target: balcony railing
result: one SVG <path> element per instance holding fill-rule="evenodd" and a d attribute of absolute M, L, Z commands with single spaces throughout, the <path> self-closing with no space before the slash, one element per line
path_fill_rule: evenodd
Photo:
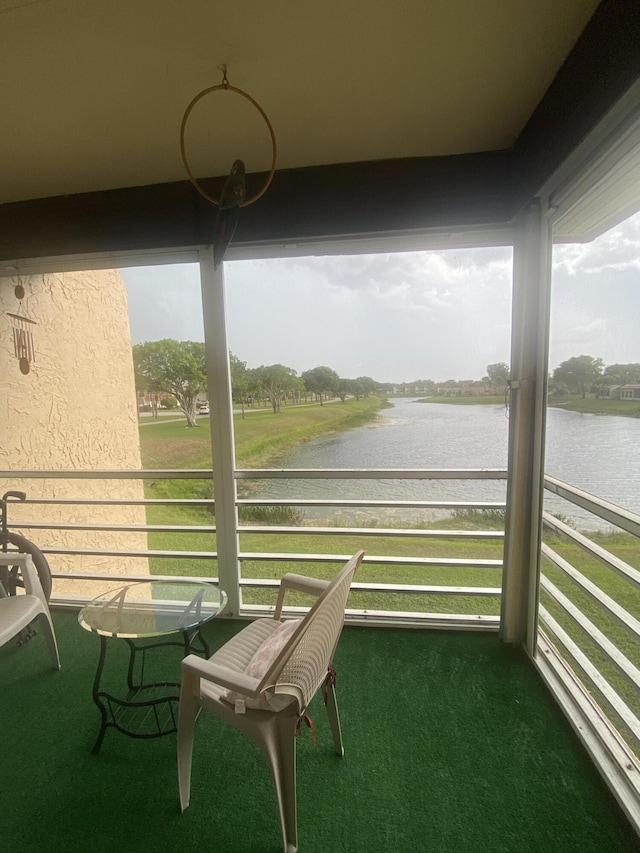
<path fill-rule="evenodd" d="M 537 663 L 548 683 L 571 720 L 587 720 L 590 726 L 578 725 L 589 749 L 635 825 L 640 825 L 640 613 L 640 516 L 548 476 L 545 481 L 546 489 L 572 506 L 578 506 L 609 526 L 608 530 L 589 536 L 574 529 L 566 520 L 544 512 L 545 534 L 542 546 Z"/>
<path fill-rule="evenodd" d="M 550 477 L 545 477 L 546 492 L 599 518 L 610 530 L 588 535 L 573 528 L 566 517 L 545 512 L 541 562 L 537 667 L 580 734 L 635 826 L 640 826 L 640 524 L 640 516 Z M 448 529 L 427 525 L 350 526 L 335 524 L 238 524 L 238 585 L 242 592 L 240 616 L 251 617 L 271 609 L 281 574 L 294 562 L 298 572 L 329 573 L 358 546 L 367 551 L 358 581 L 354 585 L 348 618 L 352 621 L 496 630 L 499 625 L 503 529 Z M 30 496 L 24 504 L 11 504 L 9 525 L 37 542 L 50 560 L 56 582 L 102 584 L 91 593 L 57 595 L 60 602 L 85 599 L 116 583 L 166 577 L 177 564 L 183 578 L 216 579 L 211 567 L 218 557 L 214 542 L 216 524 L 154 523 L 156 511 L 202 508 L 215 515 L 214 498 L 102 498 Z M 322 498 L 242 496 L 235 501 L 237 510 L 290 507 L 349 511 L 435 513 L 504 511 L 505 500 L 357 499 L 345 497 L 343 488 L 340 497 Z M 251 480 L 336 480 L 336 491 L 343 481 L 381 480 L 506 480 L 505 470 L 259 470 L 236 470 L 235 477 L 240 485 Z M 171 480 L 212 480 L 211 469 L 126 471 L 0 471 L 4 491 L 27 480 L 138 480 L 148 484 Z M 71 542 L 46 544 L 43 535 L 50 531 L 62 537 L 88 533 L 119 536 L 144 536 L 147 547 L 84 547 Z M 150 572 L 56 569 L 56 558 L 145 560 Z M 147 523 L 62 520 L 59 512 L 102 510 L 108 507 L 136 507 L 146 513 Z M 148 537 L 191 537 L 188 548 L 149 547 Z M 57 519 L 27 518 L 26 513 L 54 507 Z M 249 548 L 251 537 L 260 537 L 264 547 L 256 551 Z M 209 537 L 211 547 L 195 547 L 195 537 Z M 406 606 L 411 599 L 432 604 L 426 608 Z M 488 558 L 481 554 L 488 546 L 499 552 Z M 180 560 L 205 571 L 188 572 Z M 453 557 L 446 546 L 460 549 Z M 274 542 L 273 550 L 264 545 L 265 540 Z M 474 581 L 460 579 L 471 572 Z M 409 570 L 418 579 L 408 580 Z"/>
<path fill-rule="evenodd" d="M 498 628 L 504 529 L 442 529 L 413 522 L 380 527 L 370 523 L 353 526 L 334 524 L 237 524 L 239 579 L 243 602 L 241 615 L 252 615 L 272 607 L 281 574 L 294 562 L 298 572 L 321 573 L 323 564 L 340 565 L 357 546 L 367 551 L 360 579 L 353 586 L 351 618 L 362 620 L 426 620 L 433 624 L 467 627 Z M 218 559 L 214 541 L 216 524 L 153 524 L 152 515 L 157 508 L 201 508 L 215 514 L 214 498 L 134 498 L 28 497 L 24 507 L 12 504 L 9 524 L 37 543 L 50 560 L 54 578 L 66 581 L 120 582 L 167 575 L 176 561 L 194 561 L 187 577 L 211 577 L 211 562 Z M 250 508 L 296 507 L 346 511 L 439 514 L 504 510 L 504 500 L 421 500 L 322 498 L 269 499 L 255 496 L 238 498 L 236 503 L 239 514 Z M 236 481 L 281 479 L 305 481 L 422 480 L 506 480 L 506 471 L 499 469 L 405 470 L 296 470 L 236 470 Z M 141 480 L 147 484 L 170 480 L 212 480 L 211 469 L 180 470 L 106 471 L 17 471 L 0 473 L 7 489 L 26 479 L 55 480 Z M 68 561 L 77 557 L 147 560 L 150 573 L 131 571 L 119 574 L 79 569 L 65 570 L 56 567 L 56 555 Z M 77 507 L 88 513 L 106 507 L 140 507 L 147 513 L 147 523 L 101 523 L 98 519 L 61 520 L 60 511 Z M 126 548 L 102 541 L 98 548 L 69 542 L 69 537 L 88 532 L 103 537 L 112 534 L 140 534 L 148 537 L 147 547 Z M 190 537 L 188 548 L 152 547 L 157 536 Z M 35 508 L 55 507 L 55 519 L 27 518 L 24 513 Z M 419 604 L 428 600 L 443 603 L 436 613 Z M 196 537 L 209 537 L 210 543 L 205 549 L 192 544 Z M 58 541 L 47 542 L 39 533 L 54 530 Z M 250 547 L 257 537 L 263 546 L 258 549 Z M 185 566 L 180 564 L 180 576 L 185 577 Z M 58 542 L 63 535 L 69 544 Z M 273 539 L 274 547 L 264 544 Z"/>

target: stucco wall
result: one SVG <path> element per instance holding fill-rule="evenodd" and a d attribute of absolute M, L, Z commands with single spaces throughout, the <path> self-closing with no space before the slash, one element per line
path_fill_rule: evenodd
<path fill-rule="evenodd" d="M 126 289 L 118 270 L 103 270 L 0 279 L 0 468 L 4 470 L 35 469 L 137 469 L 141 468 Z M 2 493 L 9 489 L 23 489 L 29 498 L 143 498 L 142 482 L 134 480 L 81 480 L 8 478 L 0 481 Z M 23 506 L 11 504 L 10 521 L 51 521 L 80 524 L 145 524 L 144 507 Z M 19 531 L 41 547 L 146 550 L 146 534 L 34 530 Z M 144 558 L 49 555 L 52 571 L 148 573 L 148 561 Z M 5 312 L 25 314 L 38 323 L 31 327 L 36 357 L 27 376 L 21 373 L 14 351 L 12 328 L 16 323 Z M 53 594 L 99 593 L 104 585 L 56 580 Z M 16 284 L 22 284 L 26 294 L 21 304 L 14 293 Z"/>

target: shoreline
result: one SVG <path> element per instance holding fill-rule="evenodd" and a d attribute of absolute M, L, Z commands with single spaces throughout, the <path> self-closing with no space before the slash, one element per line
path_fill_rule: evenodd
<path fill-rule="evenodd" d="M 582 414 L 589 414 L 613 417 L 640 418 L 640 401 L 627 401 L 600 399 L 593 397 L 588 397 L 584 399 L 579 395 L 571 395 L 566 397 L 556 399 L 549 397 L 547 401 L 547 408 L 555 408 Z M 416 402 L 421 403 L 457 405 L 495 405 L 508 406 L 508 396 L 495 396 L 433 397 L 419 398 Z"/>

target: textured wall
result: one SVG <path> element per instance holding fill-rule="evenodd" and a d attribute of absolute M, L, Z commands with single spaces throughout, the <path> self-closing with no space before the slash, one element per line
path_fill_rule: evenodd
<path fill-rule="evenodd" d="M 0 279 L 0 468 L 4 470 L 35 469 L 137 469 L 141 467 L 128 312 L 125 285 L 117 269 Z M 15 479 L 0 480 L 0 490 L 21 489 L 31 498 L 143 498 L 142 482 L 134 480 Z M 10 521 L 55 521 L 63 523 L 145 523 L 144 507 L 11 506 Z M 144 550 L 147 546 L 146 534 L 34 530 L 22 529 L 23 534 L 40 546 Z M 148 573 L 148 561 L 143 558 L 50 555 L 51 570 Z M 36 358 L 27 376 L 21 373 L 14 351 L 12 328 L 15 323 L 5 312 L 23 313 L 38 323 L 31 327 Z M 54 594 L 97 594 L 105 585 L 55 580 Z M 15 285 L 21 283 L 26 293 L 21 304 L 15 295 Z"/>

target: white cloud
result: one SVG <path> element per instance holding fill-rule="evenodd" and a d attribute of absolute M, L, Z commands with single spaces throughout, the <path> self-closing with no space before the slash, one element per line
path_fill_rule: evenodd
<path fill-rule="evenodd" d="M 121 272 L 127 287 L 132 343 L 168 338 L 183 340 L 204 340 L 199 270 L 197 265 L 185 264 L 122 269 Z"/>
<path fill-rule="evenodd" d="M 571 276 L 597 275 L 613 271 L 640 271 L 640 214 L 636 214 L 599 237 L 590 243 L 559 245 L 554 248 L 554 270 L 564 270 Z"/>
<path fill-rule="evenodd" d="M 335 256 L 231 262 L 225 265 L 229 340 L 232 351 L 251 366 L 281 362 L 300 372 L 320 364 L 330 365 L 342 376 L 370 375 L 383 381 L 407 381 L 412 379 L 481 378 L 490 362 L 510 361 L 510 333 L 512 254 L 509 248 L 491 248 L 351 256 Z M 586 354 L 602 358 L 606 363 L 640 361 L 640 337 L 636 331 L 640 314 L 640 214 L 588 245 L 566 245 L 554 247 L 550 363 L 552 368 L 573 355 Z M 203 330 L 199 275 L 197 265 L 123 269 L 129 297 L 133 342 L 168 337 L 203 340 Z"/>
<path fill-rule="evenodd" d="M 230 263 L 226 269 L 231 349 L 252 366 L 281 360 L 300 370 L 327 363 L 345 377 L 365 373 L 384 381 L 483 375 L 488 362 L 509 359 L 508 323 L 510 307 L 510 250 L 492 249 L 460 252 L 418 252 L 389 255 L 350 256 Z M 274 319 L 275 311 L 282 311 L 283 322 Z M 268 331 L 265 324 L 270 321 L 276 324 Z"/>

